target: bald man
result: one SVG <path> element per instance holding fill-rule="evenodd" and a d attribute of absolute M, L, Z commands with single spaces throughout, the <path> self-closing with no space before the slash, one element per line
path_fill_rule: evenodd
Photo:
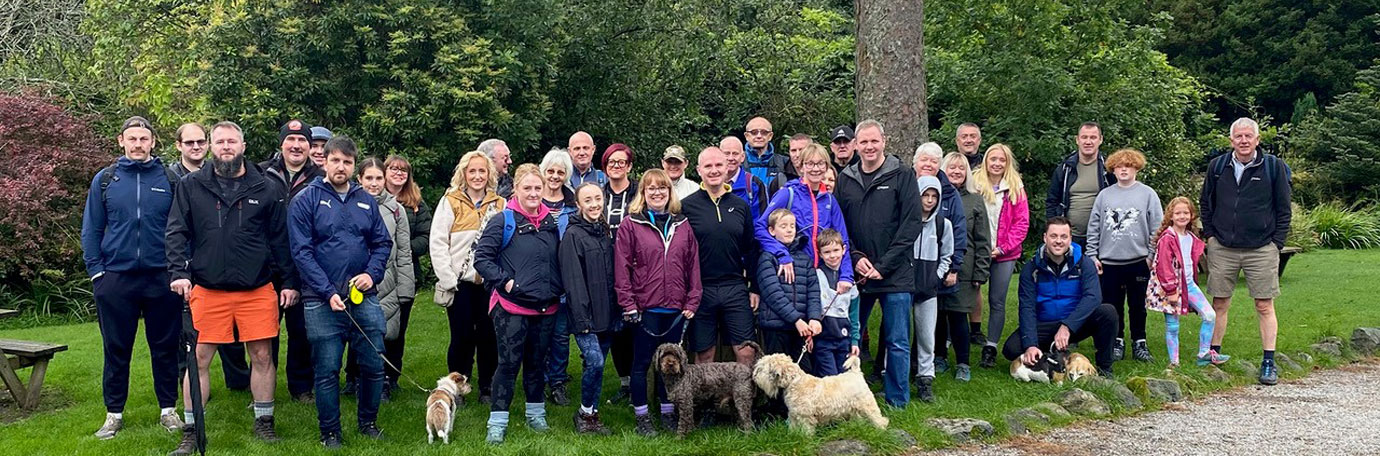
<path fill-rule="evenodd" d="M 745 125 L 744 138 L 746 142 L 745 153 L 745 162 L 748 172 L 760 179 L 764 184 L 771 186 L 777 179 L 785 179 L 782 174 L 790 160 L 788 156 L 776 154 L 772 140 L 774 136 L 772 124 L 766 119 L 762 117 L 754 117 Z"/>
<path fill-rule="evenodd" d="M 713 362 L 720 339 L 734 348 L 735 361 L 751 367 L 756 351 L 745 344 L 755 337 L 755 312 L 759 296 L 751 289 L 749 277 L 745 273 L 758 255 L 759 246 L 753 237 L 753 221 L 746 201 L 731 192 L 726 180 L 729 175 L 726 156 L 720 148 L 710 146 L 699 153 L 697 171 L 703 180 L 700 189 L 681 201 L 682 212 L 691 224 L 700 247 L 700 270 L 703 290 L 700 307 L 691 323 L 687 337 L 688 349 L 696 355 L 697 363 Z"/>
<path fill-rule="evenodd" d="M 765 209 L 768 199 L 766 192 L 767 187 L 760 178 L 750 173 L 742 167 L 745 157 L 745 148 L 743 143 L 735 137 L 730 136 L 723 138 L 720 142 L 719 149 L 724 153 L 725 161 L 727 182 L 731 187 L 732 193 L 740 197 L 747 203 L 754 220 L 759 217 Z"/>
<path fill-rule="evenodd" d="M 592 158 L 596 150 L 596 146 L 591 135 L 583 131 L 578 131 L 571 136 L 568 141 L 568 151 L 574 165 L 574 170 L 566 183 L 572 190 L 587 182 L 592 182 L 602 186 L 610 180 L 606 174 L 593 166 Z"/>

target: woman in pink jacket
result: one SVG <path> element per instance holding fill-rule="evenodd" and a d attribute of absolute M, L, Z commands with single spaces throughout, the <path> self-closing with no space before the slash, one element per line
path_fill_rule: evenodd
<path fill-rule="evenodd" d="M 1199 336 L 1199 348 L 1197 352 L 1197 365 L 1202 366 L 1224 364 L 1230 357 L 1209 349 L 1215 323 L 1215 312 L 1196 282 L 1195 272 L 1206 245 L 1199 237 L 1198 214 L 1192 201 L 1185 197 L 1176 197 L 1165 207 L 1165 216 L 1160 228 L 1154 260 L 1153 282 L 1148 285 L 1146 304 L 1147 310 L 1163 312 L 1166 318 L 1166 338 L 1170 369 L 1177 368 L 1179 358 L 1179 315 L 1187 314 L 1191 310 L 1200 314 L 1202 321 Z M 1154 291 L 1158 287 L 1162 292 Z"/>
<path fill-rule="evenodd" d="M 975 192 L 981 194 L 986 205 L 993 244 L 991 254 L 993 258 L 988 285 L 988 332 L 985 338 L 980 330 L 981 306 L 976 306 L 970 318 L 973 343 L 983 344 L 979 367 L 990 368 L 996 366 L 997 346 L 1002 337 L 1009 285 L 1017 263 L 1022 255 L 1021 246 L 1029 227 L 1029 215 L 1026 192 L 1012 152 L 1008 146 L 999 143 L 989 147 L 984 156 L 981 169 L 974 169 L 971 184 Z"/>

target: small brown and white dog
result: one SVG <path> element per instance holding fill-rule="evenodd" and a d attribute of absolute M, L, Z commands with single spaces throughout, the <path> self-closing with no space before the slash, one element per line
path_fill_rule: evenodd
<path fill-rule="evenodd" d="M 1061 384 L 1066 380 L 1071 382 L 1087 376 L 1095 375 L 1096 371 L 1089 359 L 1080 353 L 1071 353 L 1067 350 L 1056 350 L 1052 345 L 1033 366 L 1025 366 L 1019 358 L 1012 361 L 1010 372 L 1013 378 L 1023 381 Z"/>
<path fill-rule="evenodd" d="M 1097 375 L 1097 370 L 1089 359 L 1084 355 L 1080 353 L 1072 353 L 1069 358 L 1066 370 L 1069 381 L 1075 381 L 1085 377 L 1091 377 Z"/>
<path fill-rule="evenodd" d="M 857 417 L 867 418 L 875 427 L 885 429 L 890 421 L 881 414 L 876 398 L 868 387 L 860 368 L 860 361 L 856 356 L 848 358 L 844 365 L 845 371 L 837 375 L 821 378 L 805 373 L 794 361 L 784 354 L 772 354 L 761 358 L 755 365 L 753 372 L 754 383 L 770 397 L 775 397 L 784 391 L 784 400 L 788 410 L 788 426 L 813 436 L 817 425 Z"/>
<path fill-rule="evenodd" d="M 434 442 L 434 437 L 440 437 L 444 443 L 448 444 L 456 408 L 463 404 L 463 397 L 471 392 L 471 388 L 467 381 L 467 377 L 459 373 L 453 372 L 438 379 L 436 388 L 432 391 L 427 400 L 426 413 L 425 418 L 429 444 Z"/>

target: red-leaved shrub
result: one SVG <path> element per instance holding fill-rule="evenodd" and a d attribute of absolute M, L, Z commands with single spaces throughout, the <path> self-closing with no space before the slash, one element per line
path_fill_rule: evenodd
<path fill-rule="evenodd" d="M 0 283 L 21 285 L 32 279 L 41 271 L 50 269 L 71 272 L 82 271 L 80 240 L 81 217 L 89 187 L 96 172 L 113 161 L 111 140 L 101 138 L 92 127 L 93 119 L 89 116 L 74 115 L 49 98 L 33 95 L 0 93 L 0 241 Z"/>

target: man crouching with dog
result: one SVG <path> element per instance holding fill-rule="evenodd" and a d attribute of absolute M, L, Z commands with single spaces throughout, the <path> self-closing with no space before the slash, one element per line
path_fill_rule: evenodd
<path fill-rule="evenodd" d="M 1036 255 L 1022 268 L 1019 285 L 1019 327 L 1004 343 L 1003 354 L 1009 360 L 1020 358 L 1024 365 L 1034 365 L 1044 354 L 1039 347 L 1048 347 L 1052 344 L 1056 350 L 1067 350 L 1068 345 L 1093 337 L 1096 350 L 1096 365 L 1100 375 L 1112 377 L 1112 346 L 1118 330 L 1119 319 L 1114 308 L 1102 302 L 1096 267 L 1091 258 L 1084 256 L 1079 245 L 1073 244 L 1069 219 L 1054 216 L 1047 223 L 1043 244 Z"/>

